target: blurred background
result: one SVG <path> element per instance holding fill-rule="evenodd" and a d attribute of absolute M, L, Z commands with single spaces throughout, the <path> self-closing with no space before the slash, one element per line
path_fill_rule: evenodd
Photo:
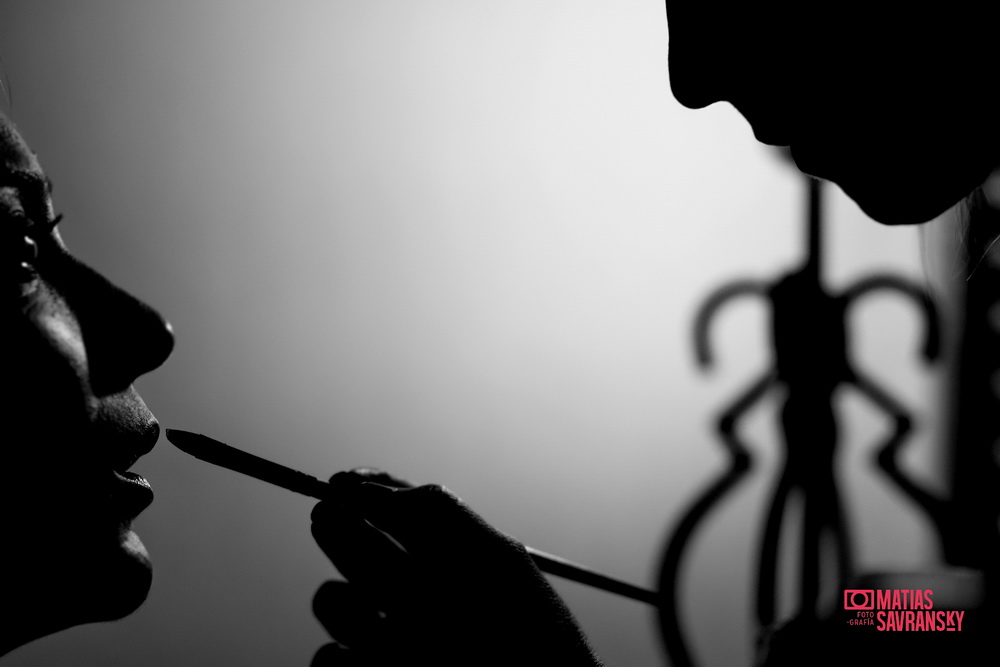
<path fill-rule="evenodd" d="M 168 364 L 138 384 L 163 426 L 199 431 L 320 477 L 365 464 L 418 481 L 444 483 L 497 526 L 526 543 L 644 586 L 654 587 L 662 544 L 685 505 L 726 463 L 711 424 L 718 410 L 770 362 L 767 309 L 748 301 L 725 310 L 713 329 L 717 368 L 705 375 L 693 364 L 693 313 L 712 289 L 736 277 L 773 278 L 803 257 L 805 184 L 799 174 L 754 140 L 746 122 L 727 104 L 689 111 L 671 97 L 667 72 L 668 27 L 660 0 L 324 1 L 175 0 L 171 2 L 6 0 L 0 13 L 0 55 L 12 94 L 7 108 L 53 179 L 66 242 L 79 257 L 160 310 L 176 328 L 177 347 Z M 122 622 L 79 627 L 21 648 L 6 658 L 7 665 L 306 665 L 326 637 L 309 610 L 313 591 L 336 573 L 309 536 L 310 500 L 189 458 L 164 441 L 133 468 L 149 478 L 158 499 L 135 524 L 155 563 L 155 581 L 147 604 Z M 718 665 L 749 665 L 751 592 L 761 521 L 778 454 L 773 395 L 749 414 L 744 431 L 760 464 L 698 535 L 683 569 L 685 619 L 697 654 Z M 844 424 L 840 460 L 862 568 L 902 568 L 934 562 L 928 525 L 869 466 L 871 449 L 890 432 L 891 422 L 855 393 L 837 397 Z M 940 377 L 917 362 L 921 319 L 909 303 L 888 295 L 868 298 L 852 319 L 854 359 L 917 413 L 919 429 L 902 461 L 932 486 Z M 826 280 L 833 289 L 883 269 L 921 281 L 926 271 L 920 229 L 879 227 L 832 186 L 826 204 Z M 642 604 L 556 580 L 556 585 L 608 665 L 663 664 L 654 611 Z"/>

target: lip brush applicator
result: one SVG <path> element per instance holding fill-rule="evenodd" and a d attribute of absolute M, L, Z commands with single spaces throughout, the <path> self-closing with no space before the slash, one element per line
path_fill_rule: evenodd
<path fill-rule="evenodd" d="M 322 500 L 329 495 L 329 483 L 306 474 L 230 446 L 204 435 L 176 429 L 166 429 L 166 438 L 182 451 L 200 459 L 310 497 Z M 659 594 L 593 571 L 583 566 L 525 545 L 526 550 L 541 571 L 657 606 L 659 602 Z"/>

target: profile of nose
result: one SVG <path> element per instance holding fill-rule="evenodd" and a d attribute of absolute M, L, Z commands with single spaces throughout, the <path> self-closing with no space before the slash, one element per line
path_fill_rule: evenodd
<path fill-rule="evenodd" d="M 74 260 L 75 283 L 67 299 L 79 323 L 87 356 L 91 388 L 97 396 L 109 395 L 126 390 L 137 377 L 158 367 L 169 357 L 174 345 L 174 336 L 170 324 L 153 308 L 115 285 L 85 265 Z"/>
<path fill-rule="evenodd" d="M 97 397 L 115 394 L 127 389 L 137 377 L 156 368 L 165 361 L 173 349 L 174 339 L 171 327 L 154 309 L 116 286 L 64 251 L 49 258 L 44 273 L 45 278 L 63 299 L 79 325 L 86 353 L 91 388 Z M 33 173 L 40 180 L 44 178 L 36 157 L 8 117 L 0 110 L 0 170 Z"/>

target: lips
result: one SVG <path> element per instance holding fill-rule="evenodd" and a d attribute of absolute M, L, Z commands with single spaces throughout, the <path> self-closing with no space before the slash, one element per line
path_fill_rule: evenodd
<path fill-rule="evenodd" d="M 103 399 L 95 417 L 95 435 L 102 443 L 102 449 L 107 457 L 107 462 L 114 471 L 124 473 L 142 456 L 152 450 L 159 438 L 160 428 L 159 424 L 135 390 L 131 387 L 125 392 Z"/>
<path fill-rule="evenodd" d="M 152 503 L 154 497 L 153 492 L 147 480 L 134 472 L 116 472 L 111 487 L 110 499 L 112 507 L 117 519 L 125 523 L 130 522 Z"/>
<path fill-rule="evenodd" d="M 101 468 L 96 479 L 104 480 L 100 489 L 101 505 L 106 504 L 102 513 L 107 512 L 118 522 L 126 525 L 153 502 L 153 493 L 148 482 L 141 476 L 129 470 L 139 458 L 151 450 L 159 439 L 160 425 L 132 386 L 125 391 L 103 398 L 94 417 L 94 428 L 89 439 L 95 443 L 100 443 L 99 448 L 103 456 L 93 463 Z"/>
<path fill-rule="evenodd" d="M 112 469 L 110 483 L 105 495 L 111 515 L 125 526 L 153 502 L 153 492 L 147 480 L 138 474 L 129 470 L 139 458 L 150 451 L 158 440 L 160 429 L 158 422 L 132 387 L 127 391 L 105 399 L 98 414 L 97 425 L 99 430 L 94 440 L 101 442 L 101 450 L 105 453 L 104 470 Z"/>

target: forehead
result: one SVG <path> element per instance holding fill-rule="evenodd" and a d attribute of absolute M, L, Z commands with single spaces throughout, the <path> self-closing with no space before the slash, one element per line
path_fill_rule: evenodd
<path fill-rule="evenodd" d="M 0 113 L 0 166 L 3 170 L 4 181 L 10 174 L 19 173 L 27 176 L 44 177 L 39 161 L 21 136 L 12 122 L 5 116 Z"/>

